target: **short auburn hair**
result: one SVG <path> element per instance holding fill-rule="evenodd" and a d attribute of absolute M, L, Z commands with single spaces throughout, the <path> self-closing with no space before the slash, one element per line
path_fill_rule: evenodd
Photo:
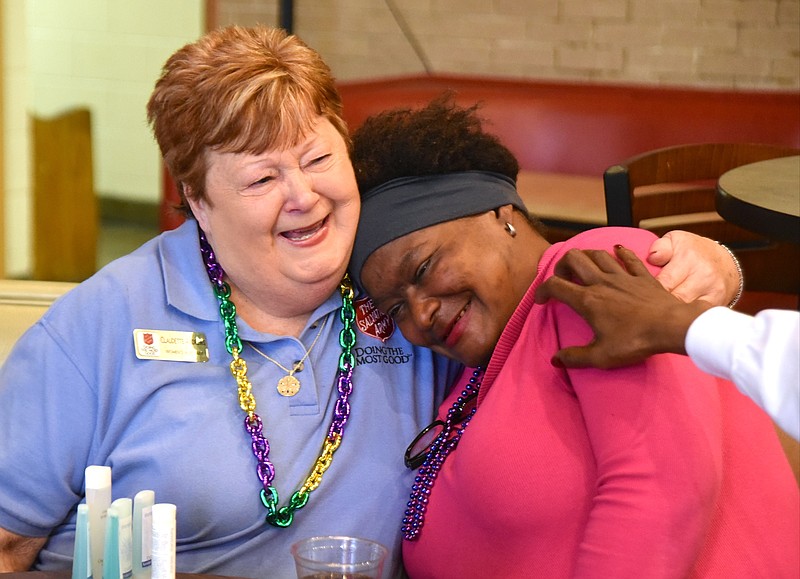
<path fill-rule="evenodd" d="M 326 117 L 350 145 L 346 123 L 342 117 L 342 102 L 330 70 L 319 54 L 298 38 L 280 29 L 263 26 L 249 27 L 230 26 L 212 31 L 175 52 L 166 62 L 147 105 L 147 115 L 165 163 L 181 194 L 181 209 L 190 214 L 186 201 L 187 193 L 195 198 L 205 198 L 206 156 L 207 151 L 260 154 L 268 150 L 285 149 L 297 144 L 309 133 L 318 116 Z"/>

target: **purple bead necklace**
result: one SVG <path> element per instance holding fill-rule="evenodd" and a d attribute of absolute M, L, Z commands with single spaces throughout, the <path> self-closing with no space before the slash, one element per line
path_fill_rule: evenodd
<path fill-rule="evenodd" d="M 406 540 L 413 541 L 417 539 L 424 525 L 426 511 L 433 486 L 447 457 L 457 446 L 462 435 L 478 408 L 473 407 L 466 417 L 460 417 L 467 402 L 477 396 L 480 389 L 483 372 L 481 367 L 475 369 L 472 376 L 459 397 L 454 402 L 449 410 L 442 430 L 434 440 L 416 477 L 412 489 L 403 520 L 401 530 Z M 455 434 L 451 435 L 455 428 Z"/>
<path fill-rule="evenodd" d="M 342 350 L 339 360 L 337 380 L 338 398 L 334 407 L 332 420 L 320 454 L 304 483 L 291 497 L 288 504 L 280 507 L 277 489 L 272 485 L 275 475 L 275 468 L 269 458 L 270 446 L 268 440 L 264 437 L 262 419 L 255 413 L 256 403 L 252 390 L 252 385 L 248 378 L 246 361 L 238 355 L 243 351 L 236 321 L 236 307 L 230 299 L 231 292 L 230 287 L 223 279 L 225 274 L 202 230 L 199 231 L 200 249 L 208 275 L 220 305 L 220 313 L 224 323 L 226 348 L 233 358 L 229 368 L 237 383 L 239 403 L 245 414 L 244 426 L 251 438 L 251 447 L 257 462 L 257 475 L 263 487 L 260 493 L 261 501 L 267 510 L 266 521 L 271 525 L 283 528 L 290 526 L 293 521 L 294 513 L 308 503 L 310 493 L 320 485 L 324 473 L 332 463 L 333 455 L 340 445 L 350 412 L 349 396 L 352 392 L 352 373 L 355 361 L 352 351 L 357 340 L 354 329 L 355 311 L 353 305 L 354 291 L 348 276 L 343 279 L 340 285 L 342 300 L 340 318 L 343 324 L 339 339 Z"/>

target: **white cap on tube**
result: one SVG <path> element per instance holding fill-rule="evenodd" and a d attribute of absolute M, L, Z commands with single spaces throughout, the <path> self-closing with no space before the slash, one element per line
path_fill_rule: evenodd
<path fill-rule="evenodd" d="M 112 478 L 111 467 L 95 465 L 91 465 L 85 468 L 85 484 L 87 489 L 96 489 L 110 487 Z"/>

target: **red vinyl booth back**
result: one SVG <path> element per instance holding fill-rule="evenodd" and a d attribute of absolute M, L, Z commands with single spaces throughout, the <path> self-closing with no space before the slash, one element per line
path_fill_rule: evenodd
<path fill-rule="evenodd" d="M 344 116 L 352 131 L 369 116 L 389 108 L 422 106 L 445 91 L 452 91 L 457 102 L 466 105 L 481 102 L 480 114 L 488 130 L 498 135 L 517 157 L 523 170 L 601 177 L 606 168 L 640 152 L 673 145 L 710 142 L 755 142 L 800 147 L 800 92 L 753 92 L 494 79 L 468 76 L 427 75 L 338 83 L 344 105 Z M 165 170 L 160 222 L 162 230 L 177 226 L 184 219 L 172 209 L 179 198 L 174 184 Z"/>

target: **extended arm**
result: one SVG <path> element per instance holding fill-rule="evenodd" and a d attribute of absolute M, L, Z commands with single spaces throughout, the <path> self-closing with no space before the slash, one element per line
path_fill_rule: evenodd
<path fill-rule="evenodd" d="M 552 358 L 556 366 L 611 368 L 640 362 L 652 354 L 668 352 L 686 354 L 704 371 L 732 381 L 764 410 L 791 436 L 800 440 L 800 312 L 767 310 L 753 317 L 700 301 L 684 303 L 667 292 L 652 276 L 641 261 L 628 249 L 617 247 L 615 251 L 622 265 L 605 251 L 570 251 L 557 265 L 555 274 L 537 289 L 536 298 L 539 303 L 554 298 L 564 302 L 585 318 L 594 331 L 594 339 L 586 345 L 562 349 Z M 578 279 L 583 285 L 574 282 L 569 279 Z"/>
<path fill-rule="evenodd" d="M 767 310 L 759 312 L 755 317 L 732 311 L 726 308 L 714 308 L 699 316 L 692 324 L 686 336 L 686 351 L 698 367 L 707 372 L 733 381 L 741 392 L 748 396 L 772 418 L 778 425 L 795 439 L 800 440 L 800 312 L 785 310 Z"/>

